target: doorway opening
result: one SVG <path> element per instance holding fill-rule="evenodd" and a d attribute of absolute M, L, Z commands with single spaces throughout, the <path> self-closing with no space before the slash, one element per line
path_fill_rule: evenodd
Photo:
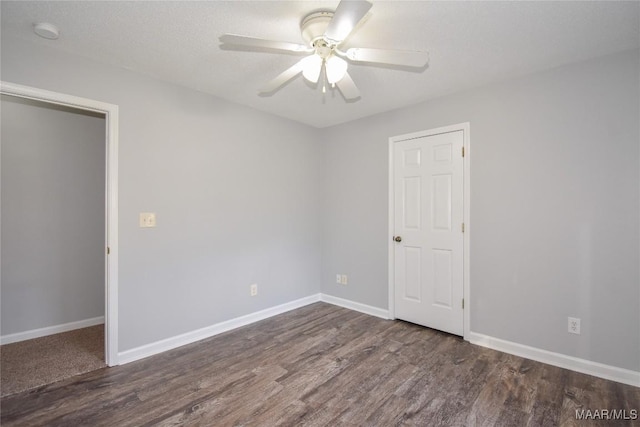
<path fill-rule="evenodd" d="M 42 259 L 56 265 L 47 265 L 48 270 L 61 272 L 63 281 L 66 273 L 90 268 L 97 272 L 100 288 L 94 291 L 93 297 L 80 297 L 71 292 L 63 297 L 73 301 L 56 310 L 69 310 L 69 306 L 75 306 L 83 319 L 32 328 L 18 333 L 3 332 L 2 344 L 34 338 L 41 339 L 59 337 L 67 339 L 85 327 L 94 342 L 100 324 L 104 323 L 103 331 L 98 332 L 101 342 L 101 359 L 108 366 L 118 365 L 118 309 L 117 305 L 118 273 L 118 240 L 117 191 L 118 187 L 117 164 L 118 106 L 107 103 L 0 81 L 0 92 L 3 97 L 23 106 L 40 105 L 40 110 L 66 112 L 68 116 L 80 116 L 94 120 L 93 127 L 98 120 L 101 131 L 101 138 L 94 149 L 99 157 L 94 156 L 92 162 L 97 158 L 102 164 L 82 163 L 82 153 L 76 153 L 77 147 L 67 146 L 68 151 L 58 156 L 64 163 L 66 154 L 69 163 L 92 172 L 91 179 L 100 187 L 75 186 L 64 193 L 64 181 L 53 185 L 62 186 L 64 197 L 45 197 L 51 208 L 50 212 L 32 212 L 27 210 L 26 217 L 39 218 L 40 232 L 57 226 L 54 217 L 58 218 L 57 224 L 65 224 L 66 233 L 53 233 L 60 244 L 73 234 L 79 236 L 90 233 L 94 238 L 92 244 L 84 243 L 97 255 L 89 262 L 79 257 L 68 256 L 61 261 L 60 254 L 53 253 L 55 246 L 51 245 L 47 250 L 52 251 L 49 258 L 44 250 Z M 98 221 L 84 223 L 74 211 L 54 213 L 54 208 L 60 208 L 69 202 L 68 198 L 80 200 L 80 206 L 92 206 L 86 213 Z M 28 295 L 31 288 L 14 283 L 12 291 L 17 291 L 16 299 L 34 297 L 44 305 L 49 297 L 46 288 L 34 291 L 35 295 Z M 66 178 L 69 183 L 77 183 L 78 179 L 69 168 Z M 2 287 L 19 275 L 8 277 L 3 270 Z M 37 244 L 39 233 L 33 233 L 31 241 L 37 243 L 33 247 L 47 246 Z M 36 323 L 33 317 L 38 317 L 37 310 L 28 315 L 32 325 Z M 17 197 L 34 198 L 44 194 L 21 194 Z M 95 311 L 96 293 L 102 310 Z M 60 313 L 53 313 L 53 317 L 59 319 L 66 318 Z M 24 269 L 37 269 L 37 266 L 23 265 Z M 91 305 L 95 306 L 93 311 L 87 309 Z M 37 157 L 45 153 L 35 153 Z M 41 233 L 43 241 L 46 233 Z M 3 258 L 6 253 L 2 247 Z M 85 251 L 76 251 L 76 255 Z"/>

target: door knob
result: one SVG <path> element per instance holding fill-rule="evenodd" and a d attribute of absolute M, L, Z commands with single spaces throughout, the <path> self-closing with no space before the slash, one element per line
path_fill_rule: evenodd
<path fill-rule="evenodd" d="M 401 236 L 396 236 L 392 239 L 396 242 L 401 242 L 402 240 Z"/>

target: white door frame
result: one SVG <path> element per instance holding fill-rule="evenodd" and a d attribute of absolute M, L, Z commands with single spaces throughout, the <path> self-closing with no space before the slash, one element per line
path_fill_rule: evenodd
<path fill-rule="evenodd" d="M 106 196 L 105 223 L 105 338 L 105 361 L 108 366 L 118 365 L 118 106 L 93 100 L 12 83 L 0 81 L 0 93 L 13 96 L 66 106 L 82 110 L 101 113 L 105 115 L 106 127 L 106 167 L 105 192 Z"/>
<path fill-rule="evenodd" d="M 388 304 L 389 319 L 395 319 L 395 273 L 394 252 L 395 246 L 393 241 L 395 220 L 394 197 L 394 143 L 405 140 L 419 138 L 457 131 L 463 131 L 463 145 L 464 149 L 463 170 L 464 175 L 463 180 L 463 218 L 464 224 L 463 247 L 463 291 L 464 295 L 463 322 L 464 327 L 463 338 L 469 341 L 470 333 L 470 309 L 471 303 L 470 280 L 470 260 L 469 256 L 470 250 L 470 166 L 470 123 L 464 123 L 396 136 L 389 138 L 389 167 L 388 186 L 389 190 L 388 201 L 389 216 L 388 229 L 388 269 L 389 273 L 388 280 L 389 285 Z"/>

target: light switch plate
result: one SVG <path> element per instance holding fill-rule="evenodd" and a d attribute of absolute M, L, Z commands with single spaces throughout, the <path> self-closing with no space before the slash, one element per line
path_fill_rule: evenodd
<path fill-rule="evenodd" d="M 139 226 L 143 228 L 156 227 L 156 220 L 155 213 L 144 212 L 139 214 Z"/>

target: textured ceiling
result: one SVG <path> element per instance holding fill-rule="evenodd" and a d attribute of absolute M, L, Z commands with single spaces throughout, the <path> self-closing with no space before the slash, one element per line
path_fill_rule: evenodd
<path fill-rule="evenodd" d="M 430 67 L 420 72 L 399 70 L 381 66 L 350 65 L 349 71 L 361 92 L 361 100 L 346 103 L 338 91 L 330 90 L 325 96 L 299 76 L 271 96 L 258 96 L 260 87 L 301 58 L 293 54 L 222 50 L 218 41 L 220 34 L 231 33 L 301 43 L 299 24 L 302 17 L 316 9 L 335 9 L 338 1 L 248 1 L 152 2 L 148 1 L 118 2 L 107 1 L 57 2 L 1 1 L 1 29 L 3 39 L 21 38 L 136 71 L 317 127 L 324 127 L 405 106 L 474 87 L 614 52 L 640 47 L 640 2 L 601 2 L 469 2 L 387 1 L 371 0 L 373 6 L 365 19 L 347 41 L 345 47 L 370 47 L 430 51 Z M 54 42 L 33 35 L 32 24 L 41 21 L 52 22 L 60 28 L 60 38 Z"/>

